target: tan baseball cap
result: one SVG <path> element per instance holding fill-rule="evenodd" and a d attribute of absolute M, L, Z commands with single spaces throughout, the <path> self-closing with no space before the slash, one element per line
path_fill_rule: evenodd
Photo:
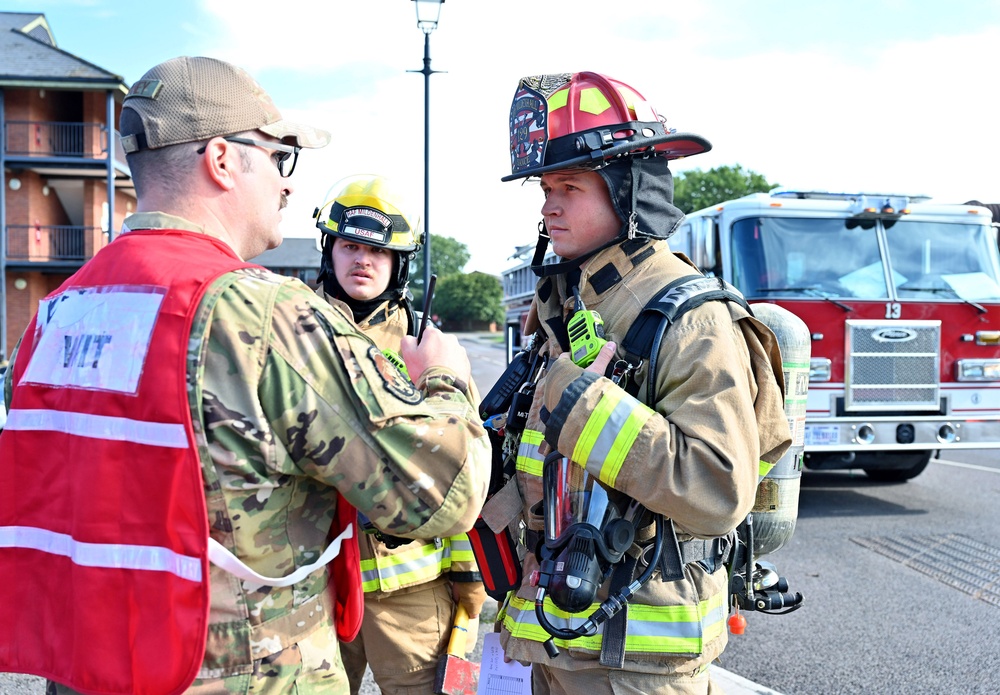
<path fill-rule="evenodd" d="M 122 145 L 126 153 L 197 141 L 249 131 L 258 130 L 291 144 L 307 148 L 325 147 L 332 137 L 324 130 L 284 120 L 269 96 L 245 70 L 223 61 L 206 57 L 179 57 L 164 62 L 150 69 L 133 85 L 124 99 L 120 128 Z"/>

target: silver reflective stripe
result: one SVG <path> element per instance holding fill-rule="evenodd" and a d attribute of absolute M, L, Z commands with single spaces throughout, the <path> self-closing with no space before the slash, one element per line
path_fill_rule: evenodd
<path fill-rule="evenodd" d="M 635 400 L 623 397 L 614 407 L 603 426 L 586 459 L 588 463 L 602 464 L 611 457 L 612 448 L 618 435 L 623 429 L 633 411 L 641 404 Z"/>
<path fill-rule="evenodd" d="M 376 563 L 374 569 L 363 573 L 363 581 L 370 581 L 374 579 L 380 579 L 384 581 L 397 578 L 410 573 L 415 573 L 430 567 L 438 567 L 450 559 L 450 549 L 447 545 L 426 555 L 404 559 L 397 563 L 393 562 L 398 556 L 390 556 L 384 559 L 390 561 L 386 564 Z"/>
<path fill-rule="evenodd" d="M 14 409 L 8 415 L 5 429 L 27 431 L 52 431 L 84 437 L 128 442 L 156 446 L 175 448 L 187 448 L 189 445 L 183 424 L 158 423 L 130 419 L 56 410 L 32 410 Z"/>
<path fill-rule="evenodd" d="M 704 621 L 690 622 L 681 620 L 673 621 L 666 620 L 646 621 L 629 616 L 628 621 L 628 637 L 639 637 L 701 639 Z M 593 611 L 589 610 L 582 613 L 565 616 L 552 612 L 550 604 L 546 603 L 545 608 L 546 617 L 554 627 L 571 630 L 579 628 Z M 507 614 L 517 623 L 529 625 L 542 630 L 532 603 L 521 610 L 512 604 L 507 607 Z M 603 625 L 600 625 L 594 638 L 599 641 L 603 633 Z"/>
<path fill-rule="evenodd" d="M 68 535 L 34 527 L 18 526 L 0 527 L 0 547 L 30 549 L 67 557 L 80 566 L 168 572 L 186 580 L 197 582 L 202 580 L 201 561 L 196 557 L 181 555 L 165 547 L 136 545 L 88 543 L 79 541 Z"/>
<path fill-rule="evenodd" d="M 446 544 L 450 544 L 452 556 L 458 553 L 468 553 L 474 551 L 471 542 L 466 534 L 462 534 L 457 536 L 453 536 L 445 540 Z"/>

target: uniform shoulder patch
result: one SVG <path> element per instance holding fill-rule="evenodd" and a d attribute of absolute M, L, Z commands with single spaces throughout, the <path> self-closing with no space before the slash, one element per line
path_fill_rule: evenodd
<path fill-rule="evenodd" d="M 424 399 L 421 393 L 412 382 L 408 379 L 375 347 L 371 346 L 368 350 L 368 354 L 383 382 L 385 389 L 402 402 L 413 405 L 420 403 Z"/>

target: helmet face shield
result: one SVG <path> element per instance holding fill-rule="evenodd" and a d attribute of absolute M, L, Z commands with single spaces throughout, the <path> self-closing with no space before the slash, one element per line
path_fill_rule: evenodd
<path fill-rule="evenodd" d="M 566 534 L 577 524 L 586 524 L 600 530 L 609 521 L 622 515 L 610 502 L 608 493 L 601 483 L 584 468 L 564 457 L 549 463 L 544 476 L 545 496 L 545 542 L 551 546 L 560 546 L 566 542 Z"/>
<path fill-rule="evenodd" d="M 526 177 L 542 166 L 548 141 L 547 122 L 548 104 L 543 95 L 522 83 L 515 94 L 510 116 L 511 158 L 512 175 L 524 172 Z"/>
<path fill-rule="evenodd" d="M 598 168 L 613 160 L 628 156 L 661 156 L 669 160 L 709 151 L 712 147 L 703 137 L 666 128 L 665 121 L 639 93 L 624 83 L 596 73 L 582 72 L 523 77 L 520 81 L 512 103 L 509 122 L 510 132 L 511 174 L 501 180 L 506 181 L 563 169 L 581 167 Z"/>
<path fill-rule="evenodd" d="M 578 613 L 588 609 L 595 599 L 597 590 L 634 541 L 635 530 L 631 516 L 635 506 L 630 499 L 619 493 L 612 495 L 602 483 L 583 468 L 555 451 L 548 455 L 543 464 L 543 485 L 544 541 L 536 551 L 540 562 L 540 569 L 546 576 L 544 584 L 553 603 L 564 611 Z"/>

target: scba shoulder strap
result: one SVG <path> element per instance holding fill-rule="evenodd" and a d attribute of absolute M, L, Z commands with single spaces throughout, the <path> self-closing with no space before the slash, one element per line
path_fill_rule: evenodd
<path fill-rule="evenodd" d="M 625 336 L 622 346 L 626 359 L 632 364 L 637 365 L 643 360 L 648 360 L 648 374 L 647 394 L 653 394 L 659 349 L 664 332 L 687 312 L 709 301 L 730 301 L 739 304 L 753 317 L 753 312 L 742 294 L 733 286 L 721 278 L 698 275 L 689 275 L 676 279 L 667 285 L 647 303 Z M 639 390 L 639 384 L 630 381 L 626 389 L 634 397 Z"/>

